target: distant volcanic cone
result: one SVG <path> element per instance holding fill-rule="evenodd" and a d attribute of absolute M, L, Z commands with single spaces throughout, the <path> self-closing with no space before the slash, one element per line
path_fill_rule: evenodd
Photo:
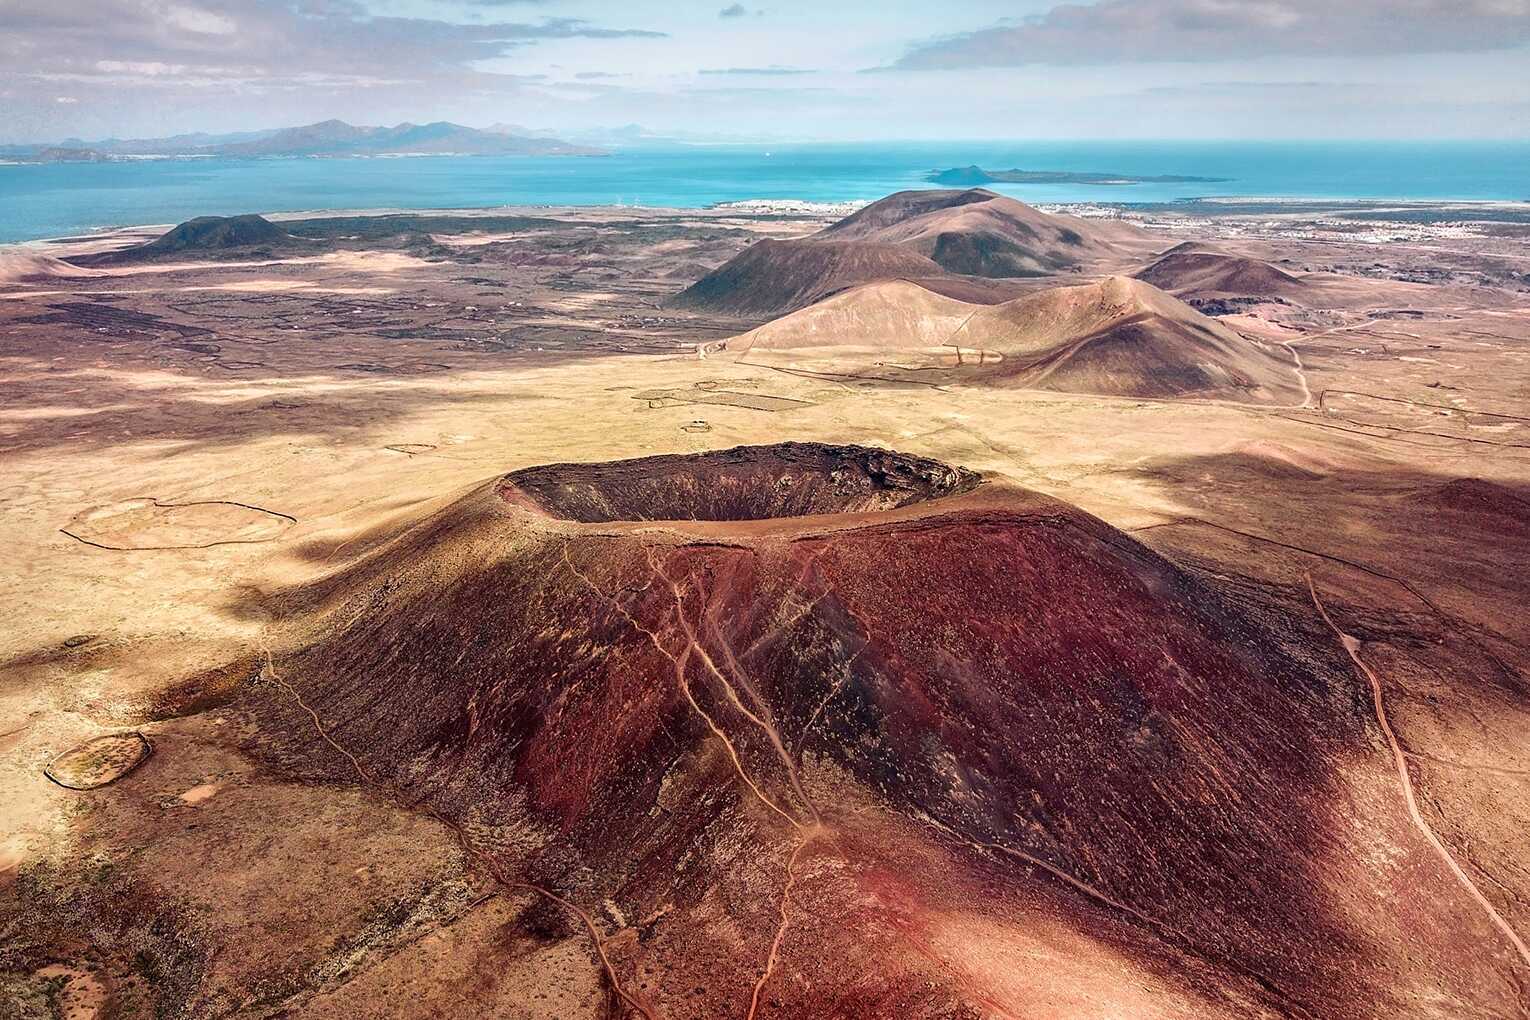
<path fill-rule="evenodd" d="M 1050 288 L 997 304 L 973 305 L 900 280 L 862 286 L 756 328 L 719 345 L 746 362 L 847 376 L 883 378 L 893 371 L 923 382 L 966 382 L 974 385 L 1162 399 L 1217 399 L 1266 404 L 1301 404 L 1306 396 L 1292 355 L 1277 346 L 1251 339 L 1143 281 L 1117 276 L 1079 285 Z"/>
<path fill-rule="evenodd" d="M 613 970 L 653 1017 L 1075 1015 L 1113 1000 L 1129 1015 L 1136 980 L 1172 984 L 1177 1016 L 1358 1016 L 1386 1012 L 1442 979 L 1474 1003 L 1509 993 L 1489 957 L 1467 965 L 1450 938 L 1493 939 L 1409 826 L 1343 655 L 1317 632 L 1249 607 L 1074 506 L 924 458 L 862 447 L 786 444 L 523 470 L 492 480 L 288 603 L 297 624 L 281 666 L 331 736 L 410 800 L 463 821 L 512 874 L 525 875 L 594 913 Z M 1026 962 L 1054 952 L 1061 933 L 1112 978 L 1084 989 L 1047 985 Z M 1404 882 L 1431 890 L 1411 906 L 1414 934 L 1402 935 L 1382 906 Z"/>
<path fill-rule="evenodd" d="M 810 305 L 826 296 L 866 282 L 886 279 L 939 277 L 945 270 L 921 254 L 899 246 L 874 243 L 763 239 L 751 245 L 740 254 L 670 299 L 671 307 L 702 310 L 745 318 L 770 318 Z"/>
<path fill-rule="evenodd" d="M 1310 296 L 1311 285 L 1271 264 L 1257 260 L 1201 250 L 1187 243 L 1177 246 L 1148 267 L 1137 273 L 1136 278 L 1184 299 L 1204 299 L 1228 296 L 1278 298 L 1297 300 Z"/>
<path fill-rule="evenodd" d="M 70 261 L 77 266 L 111 266 L 201 253 L 222 254 L 256 250 L 261 246 L 280 246 L 305 243 L 300 239 L 296 239 L 283 228 L 256 214 L 245 214 L 231 217 L 203 216 L 183 222 L 152 241 L 123 249 L 77 256 Z"/>
<path fill-rule="evenodd" d="M 1016 200 L 979 187 L 965 190 L 916 190 L 899 192 L 871 204 L 825 229 L 817 236 L 837 240 L 860 240 L 902 245 L 925 255 L 949 272 L 986 277 L 1017 277 L 1047 275 L 1119 253 L 1114 242 L 1135 235 L 1134 229 L 1121 225 L 1045 213 Z"/>
<path fill-rule="evenodd" d="M 759 241 L 667 301 L 670 306 L 743 318 L 768 319 L 781 316 L 857 286 L 881 281 L 910 280 L 929 290 L 967 302 L 989 304 L 1016 297 L 1019 279 L 1046 276 L 1122 256 L 1121 244 L 1139 241 L 1134 227 L 1043 213 L 1019 202 L 982 189 L 962 191 L 926 190 L 900 192 L 866 206 L 809 238 Z"/>

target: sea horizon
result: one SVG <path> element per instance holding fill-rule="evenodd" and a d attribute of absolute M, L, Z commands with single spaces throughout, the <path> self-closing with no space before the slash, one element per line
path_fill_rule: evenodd
<path fill-rule="evenodd" d="M 602 156 L 452 156 L 249 159 L 209 158 L 0 165 L 0 244 L 48 239 L 126 226 L 177 222 L 197 216 L 351 209 L 468 209 L 513 206 L 621 206 L 703 208 L 736 201 L 868 202 L 902 189 L 937 187 L 925 178 L 933 171 L 958 167 L 1140 175 L 1186 175 L 1219 180 L 1118 185 L 991 183 L 983 186 L 1033 204 L 1152 205 L 1202 199 L 1451 202 L 1516 202 L 1530 200 L 1530 141 L 1366 142 L 995 142 L 964 142 L 631 145 Z"/>

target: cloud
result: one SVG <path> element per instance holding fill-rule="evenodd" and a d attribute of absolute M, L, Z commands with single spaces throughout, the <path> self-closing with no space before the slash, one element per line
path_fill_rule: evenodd
<path fill-rule="evenodd" d="M 833 89 L 820 87 L 769 88 L 755 87 L 690 87 L 682 90 L 685 94 L 712 97 L 733 97 L 756 96 L 771 97 L 816 95 L 821 96 L 832 96 L 849 101 L 861 101 L 862 97 L 853 97 Z"/>
<path fill-rule="evenodd" d="M 576 80 L 572 81 L 550 81 L 542 90 L 543 94 L 571 96 L 605 96 L 629 92 L 630 90 L 623 86 L 588 80 Z"/>
<path fill-rule="evenodd" d="M 6 31 L 0 35 L 0 78 L 57 75 L 100 76 L 119 80 L 137 74 L 146 79 L 163 79 L 192 69 L 205 81 L 226 77 L 231 87 L 250 87 L 263 81 L 274 86 L 314 74 L 342 78 L 431 80 L 484 74 L 477 65 L 545 40 L 655 38 L 665 34 L 640 28 L 609 27 L 570 17 L 547 17 L 539 20 L 462 23 L 422 17 L 375 16 L 355 0 L 276 0 L 258 5 L 241 0 L 190 0 L 168 4 L 158 0 L 6 0 Z"/>
<path fill-rule="evenodd" d="M 1041 14 L 971 32 L 937 38 L 917 43 L 891 67 L 901 71 L 1033 65 L 1108 64 L 1178 61 L 1205 62 L 1273 55 L 1348 56 L 1486 51 L 1512 48 L 1530 41 L 1530 0 L 1106 0 L 1089 5 L 1064 2 Z"/>
<path fill-rule="evenodd" d="M 712 69 L 702 69 L 698 73 L 702 75 L 755 76 L 787 76 L 811 74 L 816 72 L 809 69 L 802 69 L 771 65 L 772 66 L 751 68 L 743 67 Z"/>
<path fill-rule="evenodd" d="M 511 72 L 507 59 L 549 40 L 626 40 L 636 45 L 664 34 L 651 30 L 557 15 L 445 20 L 445 15 L 383 16 L 371 0 L 0 0 L 0 90 L 5 91 L 0 137 L 34 142 L 71 134 L 173 134 L 189 127 L 270 127 L 334 117 L 355 121 L 496 118 L 507 102 L 541 103 L 538 80 Z M 77 104 L 56 104 L 59 94 L 79 99 Z"/>
<path fill-rule="evenodd" d="M 237 24 L 231 19 L 208 10 L 191 6 L 171 5 L 160 9 L 160 15 L 168 24 L 194 34 L 227 36 L 237 31 Z"/>
<path fill-rule="evenodd" d="M 1305 81 L 1206 81 L 1194 85 L 1152 86 L 1133 91 L 1134 96 L 1186 96 L 1198 98 L 1221 95 L 1236 96 L 1246 100 L 1251 94 L 1263 94 L 1262 98 L 1309 93 L 1327 97 L 1342 92 L 1368 89 L 1373 90 L 1377 87 L 1366 83 L 1309 80 Z"/>
<path fill-rule="evenodd" d="M 735 3 L 720 10 L 717 17 L 724 19 L 730 19 L 743 17 L 747 15 L 749 10 L 740 3 Z"/>

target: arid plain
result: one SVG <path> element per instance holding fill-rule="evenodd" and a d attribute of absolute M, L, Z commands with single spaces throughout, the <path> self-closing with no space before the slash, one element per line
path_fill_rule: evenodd
<path fill-rule="evenodd" d="M 567 209 L 231 220 L 135 230 L 0 251 L 0 522 L 9 565 L 0 584 L 0 992 L 13 1016 L 582 1017 L 1513 1017 L 1530 1013 L 1530 612 L 1530 254 L 1522 225 L 1374 209 L 1358 220 L 1299 210 L 1188 217 L 1059 217 L 980 192 L 924 192 L 848 216 L 810 211 Z M 112 783 L 81 791 L 55 781 L 70 748 L 108 734 L 140 734 L 153 753 Z"/>

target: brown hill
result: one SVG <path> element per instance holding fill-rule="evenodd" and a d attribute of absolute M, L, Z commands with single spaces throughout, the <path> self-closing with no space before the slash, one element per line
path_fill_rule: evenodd
<path fill-rule="evenodd" d="M 1002 303 L 1045 286 L 1044 282 L 1034 279 L 1010 278 L 989 278 L 956 275 L 947 273 L 935 276 L 902 278 L 919 285 L 926 290 L 970 304 L 989 305 Z"/>
<path fill-rule="evenodd" d="M 1178 244 L 1157 254 L 1156 258 L 1162 258 L 1173 255 L 1182 254 L 1206 254 L 1228 256 L 1230 253 L 1223 249 L 1208 243 L 1193 241 L 1186 241 Z"/>
<path fill-rule="evenodd" d="M 1113 276 L 1097 283 L 1048 290 L 978 313 L 969 327 L 982 344 L 1005 353 L 1006 361 L 994 371 L 996 384 L 1122 396 L 1207 398 L 1281 404 L 1302 402 L 1302 388 L 1290 356 L 1278 348 L 1254 342 L 1145 282 Z"/>
<path fill-rule="evenodd" d="M 787 316 L 771 321 L 729 342 L 726 349 L 739 352 L 825 347 L 863 348 L 872 351 L 932 349 L 944 345 L 981 306 L 933 292 L 924 285 L 898 279 L 869 284 L 829 298 Z"/>
<path fill-rule="evenodd" d="M 897 279 L 916 280 L 928 289 L 972 303 L 986 304 L 1011 299 L 1025 287 L 1024 280 L 1124 256 L 1119 243 L 1136 239 L 1137 231 L 1119 224 L 1048 215 L 1016 201 L 978 188 L 965 191 L 923 190 L 898 193 L 871 204 L 808 239 L 760 241 L 670 300 L 671 306 L 759 320 L 786 314 L 860 284 Z"/>
<path fill-rule="evenodd" d="M 951 273 L 985 277 L 1020 277 L 1049 275 L 1122 254 L 1114 242 L 1134 231 L 1121 225 L 1044 213 L 1016 200 L 982 189 L 899 192 L 872 204 L 820 232 L 820 237 L 842 240 L 858 240 L 905 245 L 925 255 Z"/>
<path fill-rule="evenodd" d="M 521 922 L 532 931 L 588 931 L 621 1015 L 680 1020 L 720 1017 L 1176 1016 L 1350 1018 L 1420 1014 L 1419 1002 L 1441 1003 L 1439 1015 L 1486 1017 L 1519 1012 L 1511 963 L 1491 926 L 1409 820 L 1352 667 L 1317 622 L 1253 606 L 1070 505 L 929 460 L 865 448 L 786 444 L 601 464 L 553 465 L 493 479 L 357 563 L 286 599 L 292 621 L 283 671 L 310 717 L 273 684 L 263 689 L 296 746 L 336 746 L 335 767 L 447 822 L 489 875 L 547 901 Z M 1027 965 L 1039 957 L 1064 961 L 1053 981 Z M 550 956 L 546 989 L 564 979 Z"/>
<path fill-rule="evenodd" d="M 858 289 L 730 340 L 725 347 L 750 360 L 790 360 L 792 351 L 810 351 L 798 367 L 841 374 L 863 374 L 881 365 L 879 355 L 899 351 L 897 362 L 906 369 L 952 373 L 944 381 L 1133 397 L 1220 399 L 1273 404 L 1298 404 L 1305 395 L 1291 358 L 1283 351 L 1248 339 L 1145 282 L 1113 276 L 1095 283 L 1045 290 L 998 305 L 971 306 L 903 285 L 883 284 Z"/>
<path fill-rule="evenodd" d="M 941 276 L 942 268 L 910 249 L 888 244 L 810 240 L 765 240 L 757 242 L 671 299 L 671 307 L 701 310 L 744 318 L 770 318 L 802 308 L 829 295 L 870 281 L 908 277 Z"/>
<path fill-rule="evenodd" d="M 98 274 L 47 254 L 22 248 L 0 249 L 0 283 L 12 283 L 70 278 L 88 278 Z"/>
<path fill-rule="evenodd" d="M 1183 244 L 1137 274 L 1136 278 L 1177 296 L 1198 299 L 1225 297 L 1265 297 L 1291 300 L 1304 297 L 1309 289 L 1301 280 L 1266 262 L 1236 256 L 1200 251 L 1182 251 Z"/>

